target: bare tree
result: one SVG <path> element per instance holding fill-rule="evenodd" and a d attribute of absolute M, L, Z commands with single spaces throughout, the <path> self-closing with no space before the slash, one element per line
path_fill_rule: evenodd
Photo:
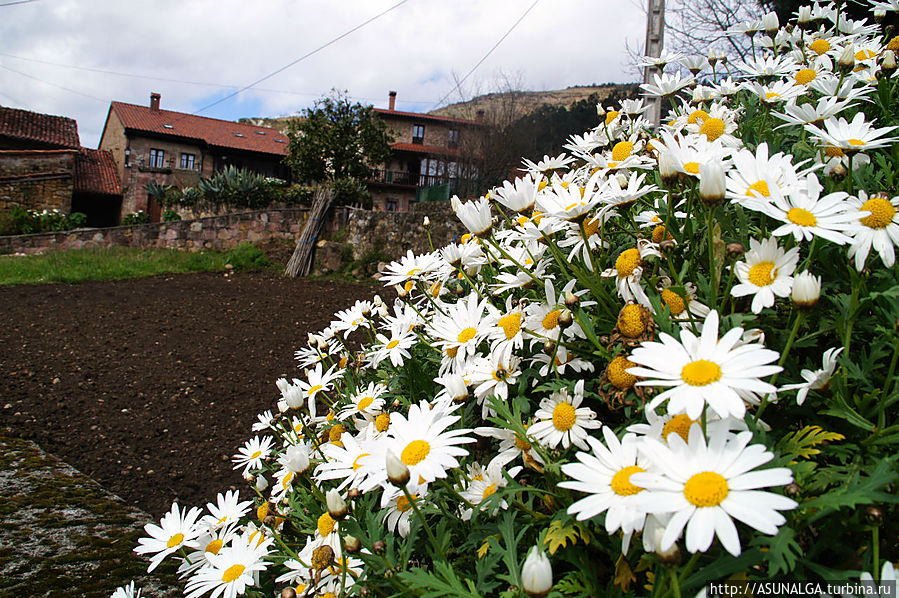
<path fill-rule="evenodd" d="M 727 31 L 744 22 L 759 20 L 765 11 L 756 1 L 736 0 L 666 0 L 666 46 L 670 50 L 692 55 L 707 55 L 711 49 L 735 59 L 745 60 L 751 53 L 751 39 L 744 34 L 726 35 Z"/>

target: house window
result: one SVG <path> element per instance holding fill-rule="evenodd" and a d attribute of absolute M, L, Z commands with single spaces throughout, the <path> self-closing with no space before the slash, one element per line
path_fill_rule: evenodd
<path fill-rule="evenodd" d="M 424 134 L 424 125 L 415 124 L 412 128 L 412 144 L 423 144 Z"/>
<path fill-rule="evenodd" d="M 457 148 L 459 141 L 459 129 L 449 129 L 448 138 L 448 148 Z"/>
<path fill-rule="evenodd" d="M 397 211 L 398 207 L 398 201 L 394 198 L 386 198 L 385 203 L 385 211 Z"/>
<path fill-rule="evenodd" d="M 188 153 L 181 153 L 180 160 L 180 168 L 184 169 L 195 170 L 195 155 Z"/>
<path fill-rule="evenodd" d="M 156 149 L 150 149 L 149 166 L 151 168 L 164 168 L 165 154 L 164 150 Z"/>

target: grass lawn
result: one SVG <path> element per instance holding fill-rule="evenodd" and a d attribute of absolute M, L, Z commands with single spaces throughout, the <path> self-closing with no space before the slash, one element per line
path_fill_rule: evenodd
<path fill-rule="evenodd" d="M 70 283 L 92 280 L 106 280 L 152 276 L 161 274 L 218 271 L 224 270 L 229 263 L 236 269 L 263 269 L 272 267 L 264 252 L 250 244 L 243 244 L 227 252 L 206 251 L 192 252 L 168 249 L 147 249 L 120 247 L 52 252 L 40 255 L 26 256 L 0 256 L 0 285 L 46 283 Z"/>

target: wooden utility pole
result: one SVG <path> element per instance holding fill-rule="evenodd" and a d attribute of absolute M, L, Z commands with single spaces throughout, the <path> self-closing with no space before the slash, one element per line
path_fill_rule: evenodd
<path fill-rule="evenodd" d="M 645 56 L 660 58 L 664 40 L 665 19 L 664 14 L 665 9 L 664 0 L 647 0 L 647 17 L 645 51 Z M 657 129 L 660 123 L 661 113 L 661 98 L 656 97 L 651 99 L 647 114 L 653 125 Z M 643 83 L 653 83 L 653 75 L 660 72 L 656 67 L 648 66 L 644 68 Z"/>

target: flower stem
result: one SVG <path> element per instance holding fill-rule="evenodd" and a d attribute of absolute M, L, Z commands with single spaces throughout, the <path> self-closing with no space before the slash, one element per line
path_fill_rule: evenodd
<path fill-rule="evenodd" d="M 884 394 L 879 402 L 878 409 L 878 428 L 882 430 L 886 426 L 885 417 L 885 411 L 887 400 L 893 389 L 895 381 L 894 376 L 897 364 L 899 360 L 899 336 L 894 342 L 894 349 L 893 353 L 887 374 L 884 390 Z"/>
<path fill-rule="evenodd" d="M 879 528 L 876 524 L 872 529 L 872 547 L 873 569 L 872 571 L 873 577 L 876 582 L 880 582 L 879 541 Z"/>
<path fill-rule="evenodd" d="M 796 316 L 789 336 L 785 347 L 778 362 L 778 366 L 783 366 L 786 361 L 801 324 L 804 319 L 805 315 L 802 311 L 796 310 Z M 754 419 L 755 424 L 759 421 L 762 413 L 767 405 L 769 395 L 765 395 L 762 399 Z M 780 372 L 773 374 L 769 384 L 775 385 Z"/>
<path fill-rule="evenodd" d="M 417 505 L 417 499 L 413 499 L 405 485 L 402 488 L 403 493 L 423 527 L 435 552 L 441 559 L 445 561 L 446 557 L 439 545 L 429 525 L 423 516 Z"/>
<path fill-rule="evenodd" d="M 682 598 L 681 593 L 680 586 L 680 582 L 675 568 L 671 567 L 669 571 L 671 583 L 671 587 L 675 598 Z"/>

